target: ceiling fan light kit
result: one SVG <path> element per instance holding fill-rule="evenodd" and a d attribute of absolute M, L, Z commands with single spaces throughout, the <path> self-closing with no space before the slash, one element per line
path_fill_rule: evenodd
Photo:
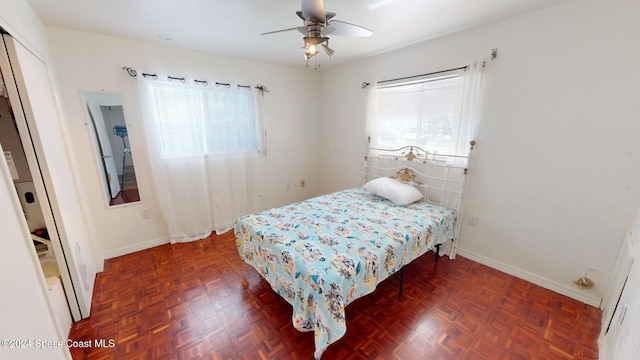
<path fill-rule="evenodd" d="M 260 35 L 265 35 L 283 32 L 292 30 L 296 30 L 304 35 L 303 39 L 304 43 L 302 48 L 304 51 L 304 57 L 307 62 L 318 54 L 318 46 L 320 45 L 329 58 L 336 52 L 328 46 L 329 38 L 326 36 L 330 34 L 342 36 L 348 36 L 363 37 L 372 35 L 372 31 L 363 27 L 342 21 L 333 20 L 336 14 L 332 12 L 325 12 L 323 0 L 301 0 L 301 10 L 295 13 L 304 21 L 304 26 L 268 32 Z"/>
<path fill-rule="evenodd" d="M 323 50 L 324 50 L 328 57 L 331 57 L 335 51 L 328 47 L 328 40 L 326 44 L 323 43 L 322 46 Z"/>

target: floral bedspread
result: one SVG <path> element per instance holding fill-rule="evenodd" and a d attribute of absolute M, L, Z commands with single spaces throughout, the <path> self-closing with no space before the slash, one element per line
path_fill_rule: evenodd
<path fill-rule="evenodd" d="M 345 307 L 354 300 L 375 290 L 377 284 L 435 246 L 454 237 L 454 226 L 457 216 L 453 210 L 423 202 L 419 202 L 404 206 L 398 206 L 359 187 L 314 198 L 298 203 L 245 216 L 239 219 L 235 226 L 235 237 L 240 255 L 268 281 L 273 289 L 293 306 L 293 325 L 299 331 L 315 331 L 315 356 L 318 360 L 326 348 L 346 334 Z"/>

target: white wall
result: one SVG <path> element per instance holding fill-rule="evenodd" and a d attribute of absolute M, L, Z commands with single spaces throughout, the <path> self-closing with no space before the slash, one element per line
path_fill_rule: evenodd
<path fill-rule="evenodd" d="M 640 174 L 637 170 L 640 156 L 637 86 L 640 81 L 640 48 L 634 45 L 640 37 L 640 29 L 637 25 L 640 2 L 631 0 L 588 0 L 572 2 L 412 46 L 324 72 L 322 76 L 323 112 L 323 191 L 333 191 L 359 184 L 365 145 L 366 94 L 360 87 L 361 81 L 382 80 L 465 65 L 469 60 L 488 57 L 492 48 L 498 48 L 498 59 L 489 62 L 483 76 L 483 100 L 474 161 L 471 170 L 466 210 L 459 243 L 460 254 L 493 266 L 593 305 L 599 304 L 623 237 L 630 225 L 640 198 Z M 596 269 L 588 274 L 597 286 L 589 290 L 580 290 L 572 283 L 590 268 Z M 478 226 L 471 227 L 467 220 L 470 215 L 478 217 Z"/>
<path fill-rule="evenodd" d="M 82 168 L 81 183 L 95 236 L 104 257 L 108 258 L 167 242 L 167 229 L 160 215 L 157 199 L 150 175 L 145 137 L 142 128 L 135 78 L 130 77 L 122 68 L 126 66 L 149 72 L 188 77 L 214 81 L 265 85 L 269 91 L 264 97 L 267 138 L 267 156 L 262 158 L 259 171 L 261 200 L 260 208 L 265 209 L 304 199 L 317 194 L 320 187 L 318 166 L 320 150 L 317 134 L 319 127 L 317 114 L 319 110 L 316 72 L 273 65 L 182 49 L 165 44 L 139 41 L 56 28 L 46 28 L 69 132 L 76 159 Z M 86 108 L 81 101 L 80 91 L 101 91 L 122 93 L 133 159 L 135 164 L 142 203 L 107 209 L 103 196 L 98 164 L 87 124 Z M 140 212 L 148 208 L 151 219 L 143 219 Z M 306 179 L 304 188 L 296 187 L 302 179 Z"/>

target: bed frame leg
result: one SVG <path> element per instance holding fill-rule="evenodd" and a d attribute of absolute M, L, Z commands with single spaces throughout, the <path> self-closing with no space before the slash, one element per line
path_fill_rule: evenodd
<path fill-rule="evenodd" d="M 404 267 L 402 267 L 399 272 L 400 273 L 398 277 L 396 277 L 399 281 L 399 296 L 401 297 L 403 294 L 404 274 Z M 437 263 L 439 260 L 440 244 L 439 244 L 434 247 L 436 247 L 435 256 L 435 262 Z"/>

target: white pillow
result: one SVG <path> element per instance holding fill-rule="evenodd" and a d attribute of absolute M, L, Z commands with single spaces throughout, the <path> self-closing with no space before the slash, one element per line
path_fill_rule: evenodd
<path fill-rule="evenodd" d="M 387 199 L 398 205 L 407 205 L 423 198 L 423 194 L 413 186 L 389 177 L 381 177 L 370 181 L 364 185 L 365 189 L 377 195 Z"/>

